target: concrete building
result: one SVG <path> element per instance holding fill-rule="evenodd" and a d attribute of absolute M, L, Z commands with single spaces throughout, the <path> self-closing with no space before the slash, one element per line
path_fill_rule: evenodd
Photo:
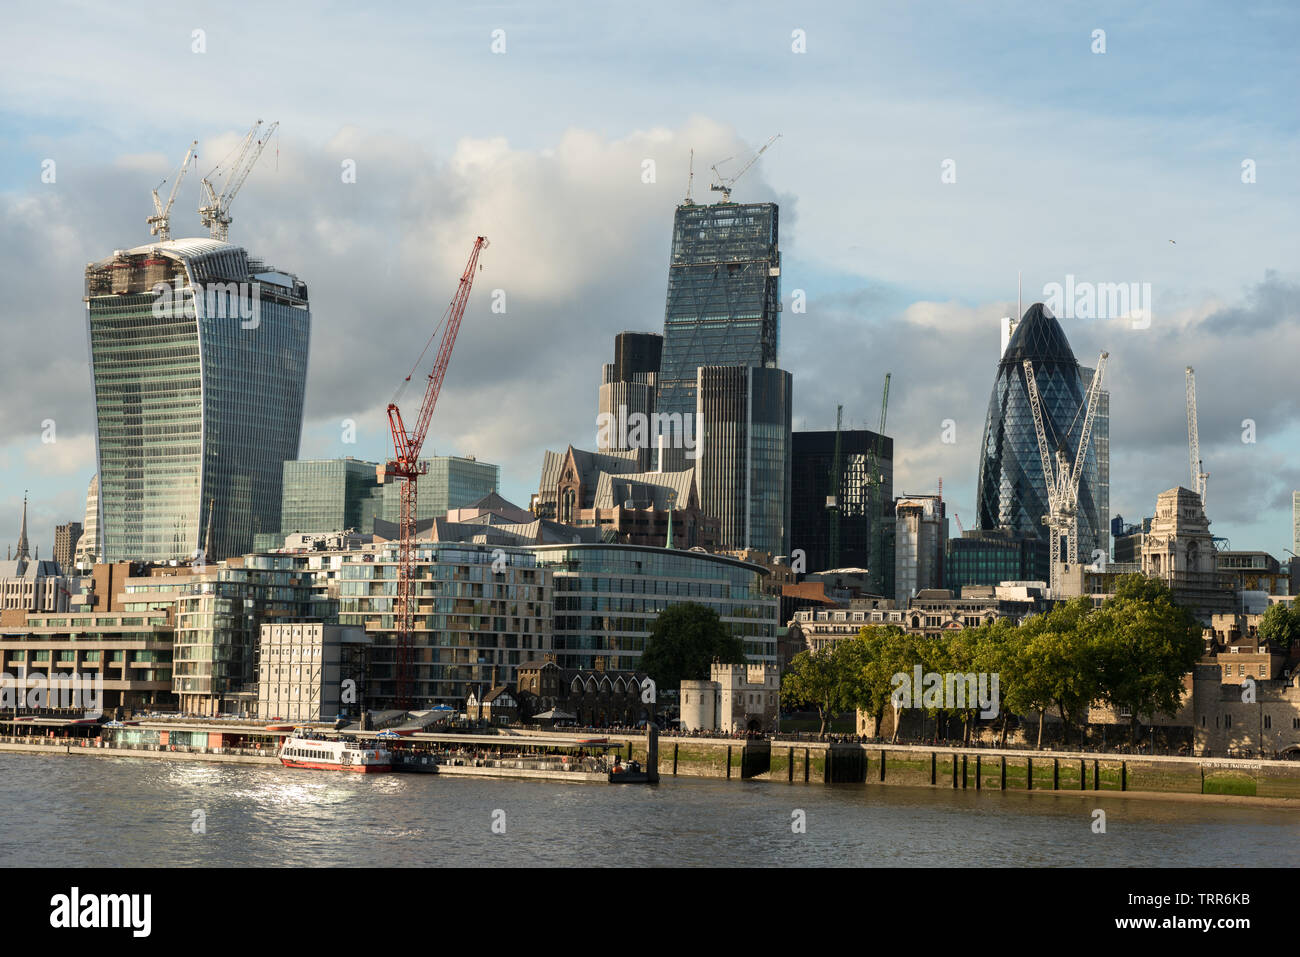
<path fill-rule="evenodd" d="M 83 532 L 83 524 L 76 522 L 70 522 L 65 524 L 56 525 L 53 558 L 55 562 L 65 574 L 71 574 L 74 568 L 75 549 Z"/>
<path fill-rule="evenodd" d="M 709 680 L 683 680 L 680 691 L 681 727 L 689 731 L 715 731 L 723 733 L 763 732 L 775 729 L 779 707 L 780 677 L 775 664 L 722 664 L 716 661 L 711 666 Z"/>
<path fill-rule="evenodd" d="M 262 624 L 260 632 L 259 668 L 257 687 L 258 717 L 262 719 L 311 722 L 331 720 L 340 715 L 358 715 L 365 699 L 366 649 L 370 643 L 362 628 L 312 622 Z"/>
<path fill-rule="evenodd" d="M 898 499 L 894 504 L 895 603 L 901 607 L 921 589 L 943 588 L 945 583 L 944 575 L 948 536 L 948 525 L 945 502 L 937 495 L 913 495 Z"/>
<path fill-rule="evenodd" d="M 791 522 L 792 471 L 791 427 L 792 415 L 792 375 L 780 369 L 751 366 L 703 366 L 697 369 L 696 408 L 700 429 L 696 475 L 701 511 L 720 520 L 720 547 L 724 549 L 755 548 L 777 555 L 789 555 Z"/>
<path fill-rule="evenodd" d="M 169 611 L 154 611 L 125 615 L 115 612 L 77 614 L 69 616 L 66 610 L 55 613 L 27 613 L 20 624 L 0 625 L 0 673 L 13 676 L 16 688 L 26 691 L 41 685 L 42 679 L 60 675 L 75 675 L 102 696 L 101 709 L 108 714 L 115 708 L 168 710 L 176 705 L 172 690 L 173 625 Z"/>
<path fill-rule="evenodd" d="M 1142 574 L 1164 581 L 1173 591 L 1175 600 L 1188 608 L 1204 623 L 1208 624 L 1213 615 L 1230 613 L 1235 610 L 1236 600 L 1230 582 L 1225 582 L 1219 573 L 1214 545 L 1198 494 L 1181 486 L 1159 494 L 1151 532 L 1143 539 L 1141 564 Z"/>
<path fill-rule="evenodd" d="M 774 368 L 778 366 L 780 295 L 779 211 L 774 203 L 743 204 L 728 202 L 701 206 L 688 200 L 675 209 L 665 310 L 663 345 L 657 385 L 656 411 L 682 424 L 697 412 L 697 370 L 703 366 Z M 685 436 L 668 436 L 659 468 L 677 472 L 687 466 Z"/>
<path fill-rule="evenodd" d="M 311 320 L 306 283 L 249 257 L 245 248 L 207 238 L 159 241 L 116 253 L 85 268 L 85 297 L 95 408 L 100 549 L 103 560 L 191 560 L 202 551 L 207 562 L 248 551 L 256 533 L 278 528 L 283 462 L 298 456 Z"/>
<path fill-rule="evenodd" d="M 637 451 L 641 471 L 647 471 L 651 467 L 654 442 L 651 434 L 663 342 L 663 337 L 654 333 L 622 332 L 615 338 L 615 361 L 603 366 L 598 398 L 597 435 L 597 450 L 602 453 L 612 451 Z"/>

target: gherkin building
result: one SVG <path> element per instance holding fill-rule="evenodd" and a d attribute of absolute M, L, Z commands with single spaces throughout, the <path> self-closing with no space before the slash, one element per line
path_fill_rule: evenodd
<path fill-rule="evenodd" d="M 1039 302 L 1029 308 L 1015 328 L 999 364 L 986 416 L 977 487 L 979 527 L 983 529 L 1008 528 L 1041 542 L 1040 559 L 1042 577 L 1047 578 L 1047 551 L 1051 536 L 1042 518 L 1048 513 L 1048 500 L 1023 366 L 1024 359 L 1032 359 L 1050 451 L 1063 446 L 1072 465 L 1078 448 L 1086 412 L 1086 398 L 1091 376 L 1086 381 L 1058 320 Z M 1095 549 L 1108 550 L 1108 497 L 1099 465 L 1099 447 L 1104 450 L 1108 435 L 1099 443 L 1100 430 L 1096 422 L 1080 479 L 1078 545 L 1080 562 L 1092 562 Z"/>

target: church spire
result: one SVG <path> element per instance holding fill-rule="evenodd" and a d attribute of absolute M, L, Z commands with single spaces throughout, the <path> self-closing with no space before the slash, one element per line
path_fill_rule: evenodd
<path fill-rule="evenodd" d="M 26 489 L 25 489 L 22 517 L 16 552 L 16 558 L 20 561 L 26 559 L 30 559 L 28 538 L 27 531 L 27 506 L 28 502 Z"/>

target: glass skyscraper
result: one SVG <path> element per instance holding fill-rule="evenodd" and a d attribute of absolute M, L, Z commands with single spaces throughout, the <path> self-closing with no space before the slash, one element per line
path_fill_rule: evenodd
<path fill-rule="evenodd" d="M 1042 519 L 1049 512 L 1046 488 L 1022 361 L 1032 360 L 1043 409 L 1044 423 L 1051 452 L 1062 444 L 1072 465 L 1082 432 L 1087 385 L 1059 322 L 1039 303 L 1033 304 L 1017 324 L 999 364 L 987 412 L 977 486 L 979 525 L 981 529 L 1010 528 L 1050 542 L 1050 534 Z M 1079 491 L 1079 560 L 1091 563 L 1094 549 L 1103 548 L 1106 537 L 1101 508 L 1103 503 L 1096 434 L 1085 456 Z"/>
<path fill-rule="evenodd" d="M 697 369 L 697 407 L 701 430 L 696 464 L 701 512 L 720 521 L 719 546 L 724 549 L 755 548 L 773 555 L 787 555 L 790 544 L 792 452 L 791 446 L 792 374 L 773 368 L 708 366 Z"/>
<path fill-rule="evenodd" d="M 206 561 L 243 553 L 251 548 L 254 535 L 279 527 L 283 461 L 298 457 L 310 329 L 307 287 L 296 278 L 249 259 L 244 248 L 207 238 L 163 241 L 121 252 L 85 268 L 85 299 L 96 414 L 101 560 L 193 560 L 202 549 Z"/>
<path fill-rule="evenodd" d="M 884 547 L 885 524 L 881 515 L 871 515 L 869 461 L 873 449 L 878 450 L 881 485 L 878 501 L 881 510 L 893 503 L 892 466 L 893 440 L 869 430 L 843 429 L 840 433 L 839 534 L 840 546 L 838 558 L 831 557 L 831 512 L 828 508 L 835 458 L 836 434 L 834 430 L 792 432 L 792 496 L 790 548 L 804 551 L 807 572 L 850 567 L 867 568 L 876 575 L 871 556 L 886 556 L 892 566 L 893 558 Z M 872 579 L 875 593 L 884 594 L 885 578 Z"/>
<path fill-rule="evenodd" d="M 663 346 L 657 385 L 656 413 L 686 418 L 696 413 L 696 370 L 702 366 L 747 366 L 772 368 L 777 366 L 780 301 L 780 258 L 778 244 L 778 206 L 771 203 L 698 205 L 690 203 L 676 207 L 665 314 Z M 670 438 L 664 442 L 673 451 L 665 468 L 682 469 L 684 453 Z"/>

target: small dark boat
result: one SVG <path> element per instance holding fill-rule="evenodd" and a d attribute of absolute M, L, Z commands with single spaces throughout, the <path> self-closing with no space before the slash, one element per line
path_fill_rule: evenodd
<path fill-rule="evenodd" d="M 649 773 L 636 761 L 632 761 L 625 765 L 617 762 L 608 774 L 609 783 L 641 783 L 639 784 L 650 783 Z"/>
<path fill-rule="evenodd" d="M 391 770 L 395 772 L 418 773 L 427 773 L 434 774 L 438 773 L 438 766 L 436 757 L 430 754 L 402 752 L 392 752 L 391 761 Z"/>

